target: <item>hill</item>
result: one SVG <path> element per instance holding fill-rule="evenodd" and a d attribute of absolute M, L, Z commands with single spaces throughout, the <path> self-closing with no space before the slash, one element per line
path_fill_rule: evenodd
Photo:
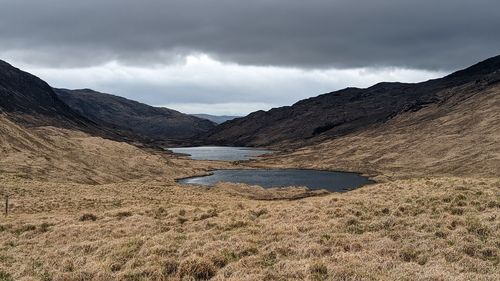
<path fill-rule="evenodd" d="M 125 131 L 133 135 L 156 140 L 189 138 L 207 131 L 215 127 L 215 123 L 210 121 L 193 116 L 181 113 L 177 111 L 165 108 L 154 107 L 118 96 L 102 93 L 88 89 L 75 90 L 59 89 L 54 89 L 59 98 L 75 111 L 98 124 L 116 129 Z"/>
<path fill-rule="evenodd" d="M 65 104 L 50 86 L 39 78 L 16 68 L 0 60 L 0 156 L 0 176 L 13 176 L 28 179 L 48 180 L 57 182 L 66 181 L 95 184 L 147 178 L 151 180 L 157 177 L 172 177 L 172 174 L 181 175 L 192 169 L 191 167 L 178 168 L 179 162 L 173 163 L 168 154 L 144 150 L 123 142 L 124 141 L 145 140 L 127 131 L 104 122 L 96 122 L 85 117 Z M 194 120 L 210 126 L 214 126 L 211 122 L 172 111 L 172 119 L 178 117 L 182 120 Z M 121 108 L 109 108 L 110 112 Z M 190 131 L 190 124 L 185 124 Z M 161 113 L 169 111 L 160 109 Z"/>
<path fill-rule="evenodd" d="M 422 109 L 438 105 L 440 112 L 452 112 L 456 105 L 472 99 L 479 99 L 483 90 L 494 85 L 500 81 L 500 56 L 496 56 L 471 67 L 442 78 L 414 84 L 404 83 L 380 83 L 367 89 L 349 88 L 300 101 L 291 106 L 276 108 L 269 111 L 257 111 L 245 117 L 229 121 L 217 127 L 206 135 L 208 142 L 218 144 L 246 146 L 301 147 L 376 128 L 399 116 L 405 115 L 409 120 L 412 113 L 419 117 Z M 467 84 L 470 90 L 466 91 L 456 90 Z M 474 106 L 474 100 L 470 101 Z M 414 121 L 419 122 L 419 118 Z"/>
<path fill-rule="evenodd" d="M 498 280 L 500 221 L 499 186 L 500 132 L 498 71 L 490 71 L 487 64 L 448 77 L 432 95 L 421 90 L 426 99 L 413 101 L 408 97 L 378 104 L 390 106 L 399 102 L 409 105 L 380 121 L 371 121 L 360 112 L 354 111 L 367 125 L 350 121 L 342 126 L 351 130 L 323 131 L 305 141 L 279 131 L 276 140 L 269 142 L 285 151 L 272 157 L 248 163 L 229 163 L 213 161 L 193 161 L 94 136 L 81 130 L 105 127 L 89 120 L 67 107 L 40 81 L 21 74 L 17 76 L 27 80 L 3 79 L 0 120 L 0 195 L 9 194 L 9 214 L 0 221 L 0 239 L 2 246 L 0 257 L 0 280 L 366 280 Z M 212 188 L 179 185 L 174 179 L 208 173 L 212 169 L 252 168 L 248 165 L 272 167 L 308 167 L 360 171 L 377 177 L 381 182 L 351 191 L 293 200 L 301 188 L 266 189 L 242 184 L 220 183 Z M 383 117 L 384 110 L 376 108 L 365 115 Z M 389 92 L 382 91 L 369 98 L 392 96 Z M 357 105 L 368 106 L 364 96 L 358 96 Z M 312 107 L 302 118 L 315 114 L 319 107 Z M 265 143 L 264 134 L 255 139 Z M 248 134 L 240 140 L 251 140 L 252 136 Z M 222 124 L 245 121 L 248 117 Z"/>
<path fill-rule="evenodd" d="M 152 180 L 159 177 L 163 178 L 182 175 L 193 169 L 184 166 L 181 160 L 172 159 L 168 155 L 145 151 L 135 146 L 122 142 L 118 142 L 90 135 L 84 132 L 48 126 L 25 128 L 8 119 L 4 114 L 0 114 L 0 175 L 0 184 L 2 177 L 11 176 L 26 179 L 34 179 L 53 182 L 74 182 L 91 184 L 114 183 L 129 180 L 143 179 Z"/>
<path fill-rule="evenodd" d="M 441 102 L 429 104 L 416 111 L 409 111 L 401 113 L 384 123 L 353 133 L 324 141 L 318 144 L 309 145 L 293 151 L 280 154 L 266 160 L 272 166 L 311 168 L 358 171 L 385 179 L 437 176 L 471 176 L 494 177 L 500 176 L 500 89 L 499 76 L 494 76 L 446 90 L 436 95 Z"/>
<path fill-rule="evenodd" d="M 61 101 L 49 85 L 37 77 L 14 67 L 6 62 L 0 60 L 0 112 L 5 114 L 26 126 L 44 126 L 49 125 L 82 130 L 90 132 L 98 132 L 102 133 L 102 129 L 96 124 L 85 118 L 74 111 Z"/>

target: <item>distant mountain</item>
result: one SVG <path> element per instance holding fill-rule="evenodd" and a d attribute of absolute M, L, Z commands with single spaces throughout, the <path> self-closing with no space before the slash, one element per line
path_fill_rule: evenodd
<path fill-rule="evenodd" d="M 12 121 L 25 127 L 51 126 L 86 132 L 92 135 L 123 141 L 138 142 L 144 144 L 155 141 L 167 143 L 186 139 L 207 131 L 217 126 L 213 122 L 164 108 L 157 108 L 119 97 L 85 89 L 79 90 L 54 89 L 45 82 L 32 74 L 20 70 L 5 62 L 0 60 L 0 113 Z"/>
<path fill-rule="evenodd" d="M 118 96 L 102 93 L 88 89 L 73 90 L 61 89 L 54 89 L 60 99 L 76 112 L 98 124 L 127 132 L 131 134 L 155 140 L 174 139 L 180 139 L 189 138 L 207 131 L 214 128 L 216 124 L 208 120 L 181 113 L 177 111 L 165 108 L 154 107 Z"/>
<path fill-rule="evenodd" d="M 500 81 L 500 55 L 442 78 L 414 84 L 408 83 L 380 83 L 367 89 L 349 88 L 300 101 L 293 105 L 264 111 L 257 111 L 245 117 L 232 120 L 218 126 L 206 134 L 207 143 L 216 144 L 246 146 L 272 146 L 295 147 L 318 143 L 325 141 L 379 127 L 395 117 L 405 113 L 418 112 L 422 109 L 433 105 L 440 106 L 442 111 L 455 105 L 446 102 L 454 99 L 454 104 L 464 102 L 471 97 L 470 91 L 455 91 L 457 87 L 470 84 L 476 94 L 480 95 L 482 90 Z"/>
<path fill-rule="evenodd" d="M 40 79 L 5 62 L 0 61 L 0 177 L 9 175 L 46 180 L 67 181 L 96 184 L 122 181 L 147 177 L 154 177 L 173 173 L 182 175 L 182 169 L 168 162 L 164 155 L 149 152 L 137 147 L 150 148 L 149 143 L 140 142 L 141 138 L 135 136 L 129 132 L 89 120 L 63 102 L 49 85 Z M 208 121 L 181 114 L 181 119 L 195 120 L 213 127 L 215 125 Z M 130 145 L 123 141 L 132 142 L 135 146 Z M 180 114 L 173 112 L 173 116 Z"/>
<path fill-rule="evenodd" d="M 220 116 L 205 114 L 190 114 L 199 118 L 200 118 L 209 120 L 217 124 L 220 124 L 233 119 L 239 118 L 242 116 L 230 116 L 224 115 Z"/>

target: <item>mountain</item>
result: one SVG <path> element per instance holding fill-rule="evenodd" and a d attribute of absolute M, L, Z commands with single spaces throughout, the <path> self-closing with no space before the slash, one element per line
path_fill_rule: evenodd
<path fill-rule="evenodd" d="M 209 120 L 217 124 L 221 124 L 227 121 L 233 120 L 234 119 L 242 117 L 240 116 L 230 116 L 224 115 L 220 116 L 205 114 L 190 114 L 199 118 L 200 118 Z"/>
<path fill-rule="evenodd" d="M 416 117 L 421 110 L 433 106 L 438 106 L 440 111 L 452 110 L 456 104 L 461 104 L 471 99 L 476 99 L 487 88 L 497 84 L 500 80 L 500 55 L 486 60 L 466 69 L 454 73 L 443 78 L 431 80 L 420 83 L 381 83 L 365 89 L 349 88 L 300 101 L 293 105 L 264 111 L 257 111 L 243 118 L 239 118 L 220 125 L 206 134 L 206 138 L 208 143 L 225 145 L 299 147 L 318 143 L 379 127 L 398 116 L 408 113 L 416 113 Z M 464 86 L 471 87 L 470 91 L 456 91 L 457 87 Z"/>
<path fill-rule="evenodd" d="M 37 127 L 26 127 L 20 125 L 0 112 L 0 178 L 10 176 L 47 181 L 62 182 L 73 182 L 95 184 L 117 182 L 146 178 L 149 180 L 166 175 L 186 175 L 185 168 L 181 168 L 182 165 L 176 164 L 163 153 L 157 153 L 151 150 L 147 151 L 124 142 L 119 142 L 87 134 L 82 131 L 49 126 Z"/>
<path fill-rule="evenodd" d="M 54 89 L 60 99 L 76 112 L 98 124 L 127 132 L 138 136 L 156 140 L 189 138 L 207 131 L 214 128 L 216 124 L 210 121 L 178 112 L 177 111 L 165 108 L 154 107 L 118 96 L 102 93 L 88 89 L 75 90 L 59 89 Z"/>
<path fill-rule="evenodd" d="M 157 140 L 163 143 L 169 143 L 175 140 L 189 138 L 214 128 L 216 124 L 210 121 L 185 114 L 165 108 L 157 108 L 119 97 L 85 89 L 81 90 L 54 89 L 41 79 L 0 60 L 0 114 L 4 114 L 4 117 L 24 127 L 33 127 L 50 126 L 85 132 L 89 134 L 115 140 L 132 142 L 140 145 L 152 143 Z"/>
<path fill-rule="evenodd" d="M 500 98 L 500 78 L 499 73 L 459 86 L 447 89 L 437 95 L 440 101 L 428 104 L 416 111 L 408 111 L 400 113 L 384 123 L 338 137 L 324 140 L 320 143 L 304 146 L 296 150 L 280 153 L 265 161 L 272 166 L 354 171 L 376 176 L 381 180 L 404 178 L 437 176 L 470 177 L 500 177 Z"/>
<path fill-rule="evenodd" d="M 53 126 L 73 129 L 77 129 L 89 132 L 104 134 L 104 130 L 93 122 L 77 113 L 60 100 L 54 91 L 48 84 L 37 77 L 26 72 L 20 70 L 5 62 L 0 60 L 0 113 L 8 114 L 8 117 L 25 126 Z"/>
<path fill-rule="evenodd" d="M 130 134 L 90 120 L 66 105 L 49 85 L 35 76 L 20 70 L 5 62 L 0 62 L 0 177 L 12 175 L 26 179 L 35 179 L 89 183 L 106 183 L 137 179 L 146 177 L 150 179 L 160 176 L 175 174 L 181 175 L 186 172 L 171 161 L 166 153 L 157 153 L 153 150 L 144 150 L 124 142 Z M 212 126 L 211 122 L 199 119 L 199 123 L 207 123 Z M 188 116 L 188 121 L 196 118 Z M 180 114 L 173 112 L 173 117 Z M 181 120 L 186 115 L 180 115 Z"/>

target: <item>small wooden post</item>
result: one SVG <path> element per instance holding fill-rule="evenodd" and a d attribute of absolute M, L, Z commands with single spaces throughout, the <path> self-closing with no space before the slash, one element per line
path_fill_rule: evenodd
<path fill-rule="evenodd" d="M 9 197 L 7 194 L 5 197 L 5 216 L 8 216 L 9 198 Z"/>

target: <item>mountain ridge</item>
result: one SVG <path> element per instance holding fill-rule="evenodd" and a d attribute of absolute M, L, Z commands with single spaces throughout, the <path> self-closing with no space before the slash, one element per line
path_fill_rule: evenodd
<path fill-rule="evenodd" d="M 177 139 L 186 139 L 205 132 L 215 127 L 215 123 L 207 120 L 185 114 L 171 109 L 151 106 L 129 99 L 115 95 L 104 93 L 89 89 L 78 89 L 74 90 L 62 89 L 54 89 L 59 98 L 75 111 L 96 123 L 106 126 L 125 131 L 131 134 L 145 138 L 154 140 Z"/>
<path fill-rule="evenodd" d="M 429 105 L 442 102 L 454 94 L 446 93 L 447 89 L 473 82 L 479 87 L 485 83 L 497 83 L 500 75 L 500 55 L 483 61 L 465 69 L 453 73 L 442 78 L 434 79 L 418 83 L 383 82 L 364 89 L 351 87 L 299 101 L 290 106 L 275 108 L 268 111 L 256 111 L 245 117 L 229 121 L 208 132 L 205 136 L 208 143 L 224 145 L 251 146 L 266 146 L 299 147 L 365 130 L 382 124 L 404 112 L 415 112 Z"/>
<path fill-rule="evenodd" d="M 19 122 L 23 123 L 26 126 L 59 126 L 72 129 L 80 129 L 93 132 L 100 131 L 97 125 L 74 111 L 61 101 L 53 90 L 46 82 L 35 76 L 27 72 L 21 70 L 4 61 L 0 60 L 0 110 Z"/>
<path fill-rule="evenodd" d="M 158 108 L 117 96 L 98 92 L 90 89 L 73 90 L 52 88 L 49 84 L 33 74 L 24 71 L 0 59 L 0 112 L 7 118 L 24 127 L 37 127 L 50 126 L 77 131 L 81 131 L 92 135 L 119 141 L 128 142 L 141 147 L 148 147 L 158 149 L 162 146 L 169 145 L 178 145 L 183 142 L 189 142 L 191 138 L 215 127 L 215 123 L 166 108 Z"/>

